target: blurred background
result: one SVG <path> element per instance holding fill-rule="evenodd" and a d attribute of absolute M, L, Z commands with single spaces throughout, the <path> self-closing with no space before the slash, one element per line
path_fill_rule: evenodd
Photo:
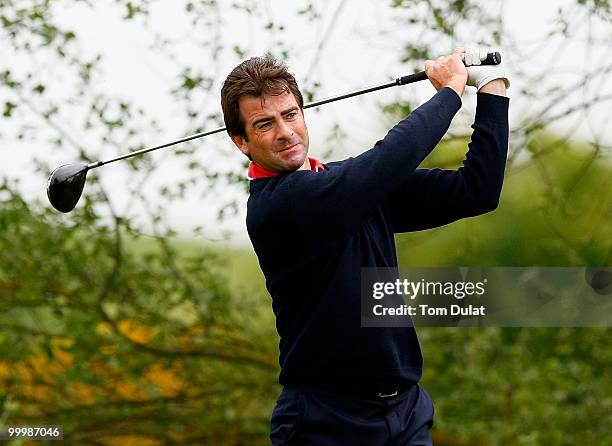
<path fill-rule="evenodd" d="M 278 393 L 278 341 L 270 301 L 244 226 L 247 195 L 246 160 L 223 133 L 91 171 L 79 206 L 70 214 L 60 214 L 47 203 L 45 189 L 49 173 L 60 164 L 104 159 L 222 125 L 219 94 L 226 73 L 246 57 L 267 54 L 287 61 L 308 101 L 384 82 L 422 69 L 424 60 L 448 53 L 456 46 L 478 45 L 500 50 L 511 84 L 510 151 L 501 203 L 496 212 L 429 231 L 396 236 L 400 266 L 612 266 L 612 60 L 612 7 L 609 0 L 493 1 L 334 0 L 326 2 L 179 0 L 0 0 L 0 425 L 62 424 L 65 444 L 118 445 L 200 444 L 205 445 L 267 445 L 269 418 Z M 418 330 L 425 359 L 423 382 L 437 405 L 433 436 L 435 445 L 611 445 L 612 382 L 610 328 L 429 328 Z M 374 93 L 307 111 L 312 155 L 326 162 L 360 154 L 384 136 L 389 128 L 436 92 L 428 82 Z M 475 110 L 475 91 L 467 88 L 461 109 L 445 139 L 423 165 L 457 169 L 465 154 Z"/>

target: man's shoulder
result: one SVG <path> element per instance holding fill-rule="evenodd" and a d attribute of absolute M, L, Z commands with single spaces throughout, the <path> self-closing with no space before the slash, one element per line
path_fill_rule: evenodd
<path fill-rule="evenodd" d="M 323 167 L 325 167 L 325 170 L 332 170 L 342 166 L 352 158 L 348 158 L 338 161 L 331 161 L 328 163 L 323 163 Z"/>
<path fill-rule="evenodd" d="M 251 180 L 249 186 L 249 195 L 247 203 L 247 222 L 259 222 L 267 220 L 275 214 L 286 211 L 290 205 L 289 185 L 286 181 L 290 174 Z"/>
<path fill-rule="evenodd" d="M 292 216 L 292 203 L 300 196 L 302 191 L 313 187 L 312 182 L 302 180 L 319 175 L 324 176 L 325 172 L 318 172 L 303 170 L 299 170 L 277 176 L 251 180 L 249 186 L 249 196 L 247 204 L 247 225 L 253 228 L 265 222 L 269 223 L 276 220 L 284 222 Z M 347 160 L 324 163 L 325 170 L 330 172 L 342 166 Z"/>
<path fill-rule="evenodd" d="M 350 158 L 342 160 L 329 162 L 323 164 L 326 169 L 333 169 L 341 166 L 349 160 Z"/>

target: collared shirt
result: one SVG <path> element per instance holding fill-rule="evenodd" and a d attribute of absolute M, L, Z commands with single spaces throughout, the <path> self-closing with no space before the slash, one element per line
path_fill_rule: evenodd
<path fill-rule="evenodd" d="M 258 165 L 251 161 L 249 165 L 248 174 L 249 179 L 256 179 L 272 177 L 280 175 L 283 172 L 278 172 L 267 169 Z M 312 157 L 308 157 L 311 169 L 316 172 L 326 170 L 322 163 L 318 160 Z"/>

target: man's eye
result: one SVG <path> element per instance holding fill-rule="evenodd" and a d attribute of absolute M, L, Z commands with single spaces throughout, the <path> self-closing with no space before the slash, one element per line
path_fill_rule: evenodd
<path fill-rule="evenodd" d="M 271 126 L 271 122 L 269 121 L 268 121 L 258 124 L 257 128 L 259 129 L 263 129 L 267 128 Z"/>
<path fill-rule="evenodd" d="M 297 116 L 297 112 L 291 112 L 286 115 L 286 117 L 289 119 L 293 119 Z"/>

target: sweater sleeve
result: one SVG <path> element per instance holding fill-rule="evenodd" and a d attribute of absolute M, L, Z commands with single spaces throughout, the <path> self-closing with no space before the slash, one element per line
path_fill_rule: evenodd
<path fill-rule="evenodd" d="M 478 93 L 477 98 L 477 108 L 469 150 L 461 168 L 457 170 L 427 169 L 418 169 L 387 197 L 394 233 L 427 229 L 447 224 L 462 218 L 479 215 L 493 210 L 497 207 L 502 188 L 508 145 L 508 114 L 509 98 L 483 93 Z"/>
<path fill-rule="evenodd" d="M 288 176 L 287 183 L 293 216 L 302 230 L 307 235 L 315 234 L 319 237 L 331 238 L 349 234 L 361 226 L 366 217 L 377 207 L 384 203 L 388 195 L 411 175 L 417 167 L 439 142 L 448 129 L 452 119 L 461 106 L 461 99 L 451 88 L 443 88 L 428 101 L 413 111 L 411 115 L 393 127 L 383 139 L 377 142 L 373 148 L 354 158 L 349 158 L 338 166 L 323 172 L 297 171 Z"/>

